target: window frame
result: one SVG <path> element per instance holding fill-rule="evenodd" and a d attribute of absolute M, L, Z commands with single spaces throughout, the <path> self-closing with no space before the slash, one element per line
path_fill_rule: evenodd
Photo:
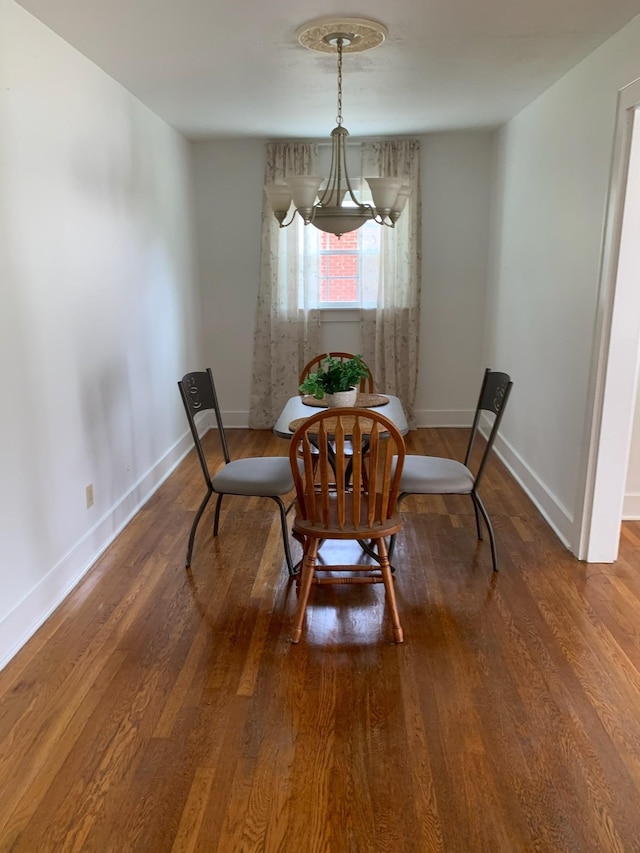
<path fill-rule="evenodd" d="M 380 258 L 382 250 L 382 227 L 373 221 L 369 221 L 356 231 L 357 237 L 357 246 L 341 249 L 339 245 L 326 248 L 322 246 L 323 234 L 339 243 L 339 238 L 329 233 L 318 231 L 313 250 L 318 266 L 318 300 L 314 308 L 324 312 L 351 311 L 364 308 L 369 309 L 377 306 L 377 295 L 365 301 L 363 291 L 364 284 L 363 280 L 364 268 L 366 258 Z M 357 291 L 357 300 L 322 300 L 321 295 L 325 284 L 331 281 L 332 277 L 322 274 L 320 270 L 322 258 L 336 257 L 351 254 L 355 254 L 357 261 L 356 281 Z M 370 235 L 377 235 L 373 241 L 367 241 L 370 245 L 363 245 L 367 233 L 364 229 L 368 228 L 376 230 L 370 230 Z M 304 259 L 306 241 L 303 238 L 299 244 L 301 253 Z M 312 224 L 303 227 L 315 228 Z M 301 279 L 298 287 L 302 287 Z M 336 276 L 333 280 L 340 280 Z"/>

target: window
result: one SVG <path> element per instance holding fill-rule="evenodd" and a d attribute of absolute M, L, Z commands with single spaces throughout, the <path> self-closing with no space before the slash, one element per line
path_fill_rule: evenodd
<path fill-rule="evenodd" d="M 300 251 L 306 250 L 308 258 L 315 255 L 318 281 L 317 294 L 318 303 L 316 307 L 326 310 L 345 308 L 372 307 L 377 301 L 380 264 L 381 238 L 381 227 L 374 222 L 368 222 L 360 228 L 339 237 L 307 226 Z"/>

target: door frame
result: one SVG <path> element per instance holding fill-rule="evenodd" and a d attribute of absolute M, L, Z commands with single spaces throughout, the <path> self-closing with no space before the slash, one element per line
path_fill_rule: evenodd
<path fill-rule="evenodd" d="M 640 119 L 634 121 L 640 114 L 640 78 L 619 90 L 612 162 L 600 267 L 599 288 L 590 379 L 591 427 L 587 437 L 586 472 L 579 533 L 578 558 L 590 562 L 613 562 L 617 559 L 637 387 L 640 352 L 640 288 L 637 283 L 640 266 L 640 241 L 633 235 L 640 233 Z"/>

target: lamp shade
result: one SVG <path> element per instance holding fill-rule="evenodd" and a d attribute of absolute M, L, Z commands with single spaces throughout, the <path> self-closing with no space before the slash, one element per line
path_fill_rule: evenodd
<path fill-rule="evenodd" d="M 392 206 L 392 211 L 396 216 L 397 219 L 405 206 L 411 192 L 410 185 L 402 185 Z"/>
<path fill-rule="evenodd" d="M 287 184 L 291 192 L 295 207 L 299 209 L 311 209 L 316 201 L 318 190 L 323 179 L 319 176 L 292 176 L 287 179 Z"/>
<path fill-rule="evenodd" d="M 372 194 L 374 205 L 378 211 L 390 211 L 393 207 L 402 185 L 402 179 L 377 177 L 378 178 L 366 178 Z"/>
<path fill-rule="evenodd" d="M 286 184 L 273 184 L 269 185 L 265 185 L 264 190 L 270 205 L 276 217 L 279 214 L 284 215 L 288 212 L 291 202 L 291 192 Z"/>

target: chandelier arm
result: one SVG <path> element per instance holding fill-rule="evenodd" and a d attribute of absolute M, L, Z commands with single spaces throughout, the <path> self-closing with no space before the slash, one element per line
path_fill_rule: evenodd
<path fill-rule="evenodd" d="M 330 166 L 329 175 L 326 186 L 319 198 L 319 205 L 328 205 L 332 203 L 337 204 L 339 200 L 338 196 L 339 190 L 339 182 L 336 181 L 336 173 L 338 170 L 338 165 L 337 161 L 339 157 L 339 141 L 336 133 L 332 133 L 331 161 Z"/>
<path fill-rule="evenodd" d="M 284 221 L 286 218 L 286 214 L 284 218 L 283 216 L 283 221 L 279 222 L 279 228 L 283 228 L 287 227 L 292 224 L 295 218 L 297 212 L 299 211 L 294 207 L 290 218 L 288 221 Z"/>
<path fill-rule="evenodd" d="M 345 179 L 347 187 L 348 192 L 351 199 L 361 210 L 370 210 L 376 213 L 375 209 L 373 205 L 366 202 L 360 202 L 356 196 L 345 167 Z M 375 218 L 375 214 L 374 216 L 371 218 Z"/>

